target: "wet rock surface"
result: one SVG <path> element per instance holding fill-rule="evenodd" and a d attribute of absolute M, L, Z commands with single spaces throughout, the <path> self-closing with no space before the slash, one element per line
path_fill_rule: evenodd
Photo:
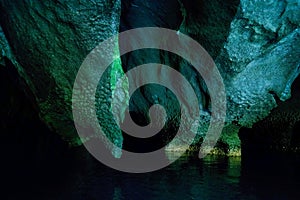
<path fill-rule="evenodd" d="M 23 78 L 32 94 L 34 101 L 39 110 L 39 116 L 48 126 L 51 130 L 60 134 L 63 140 L 67 141 L 72 145 L 77 145 L 79 142 L 72 118 L 71 102 L 73 85 L 78 70 L 84 59 L 91 50 L 102 41 L 117 33 L 119 28 L 120 5 L 120 1 L 46 1 L 40 2 L 24 1 L 20 2 L 2 1 L 0 3 L 1 17 L 0 22 L 10 47 L 11 51 L 15 57 L 4 55 L 14 63 L 18 63 L 17 69 L 21 78 Z M 83 89 L 89 93 L 88 88 Z M 5 47 L 2 51 L 6 51 Z M 105 97 L 102 101 L 106 101 Z"/>
<path fill-rule="evenodd" d="M 40 119 L 53 131 L 59 134 L 62 139 L 73 145 L 80 144 L 72 119 L 71 101 L 73 85 L 77 72 L 83 60 L 90 51 L 103 40 L 121 31 L 147 26 L 163 27 L 179 31 L 190 36 L 201 44 L 214 59 L 222 75 L 226 87 L 228 108 L 226 125 L 219 143 L 219 148 L 224 152 L 230 153 L 239 152 L 240 144 L 238 133 L 241 127 L 250 127 L 271 114 L 271 116 L 260 123 L 268 124 L 270 122 L 285 124 L 273 118 L 284 120 L 287 124 L 284 128 L 297 132 L 297 119 L 290 124 L 286 114 L 299 107 L 284 106 L 277 111 L 271 112 L 281 101 L 285 101 L 297 93 L 298 89 L 291 93 L 292 84 L 299 74 L 300 59 L 300 2 L 296 0 L 289 0 L 251 1 L 247 0 L 235 1 L 226 1 L 216 0 L 210 1 L 164 0 L 160 2 L 127 0 L 122 1 L 122 11 L 120 0 L 107 1 L 103 0 L 91 1 L 69 1 L 17 2 L 1 0 L 0 5 L 1 17 L 0 44 L 1 52 L 0 67 L 14 67 L 17 73 L 16 79 L 20 80 L 31 105 L 36 108 Z M 169 53 L 151 50 L 133 52 L 122 57 L 122 66 L 125 72 L 135 66 L 149 62 L 155 62 L 173 66 L 189 80 L 200 101 L 199 108 L 209 115 L 211 107 L 209 93 L 201 76 L 195 73 L 187 62 Z M 155 103 L 161 103 L 168 106 L 171 117 L 177 110 L 173 107 L 171 94 L 163 88 L 145 88 L 138 92 L 130 107 L 136 122 L 143 125 L 148 123 L 148 108 Z M 112 86 L 108 83 L 100 97 L 106 106 L 106 111 L 99 114 L 101 119 L 107 122 L 106 128 L 111 139 L 121 147 L 124 138 L 111 122 L 109 111 L 109 98 Z M 178 121 L 178 117 L 173 117 L 168 123 L 168 128 L 173 129 Z M 172 130 L 167 129 L 164 134 L 167 139 L 167 132 Z M 295 133 L 292 138 L 298 138 Z M 288 137 L 283 133 L 282 138 Z M 85 94 L 89 94 L 88 87 Z M 198 141 L 204 136 L 199 136 Z M 90 117 L 85 113 L 86 118 Z"/>
<path fill-rule="evenodd" d="M 299 143 L 300 119 L 300 95 L 299 91 L 300 83 L 300 78 L 298 77 L 294 82 L 292 86 L 292 96 L 288 101 L 279 103 L 278 107 L 272 110 L 269 116 L 264 119 L 258 123 L 254 124 L 252 128 L 242 128 L 239 133 L 239 137 L 241 138 L 242 148 L 242 152 L 257 155 L 262 152 L 271 153 L 285 152 L 292 153 L 300 153 Z"/>

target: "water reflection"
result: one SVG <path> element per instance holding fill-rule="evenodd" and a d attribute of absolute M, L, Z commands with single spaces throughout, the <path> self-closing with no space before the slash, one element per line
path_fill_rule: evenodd
<path fill-rule="evenodd" d="M 240 189 L 243 194 L 254 197 L 258 197 L 270 199 L 300 199 L 300 193 L 299 189 L 300 183 L 300 175 L 299 170 L 300 164 L 300 160 L 299 156 L 293 155 L 258 155 L 258 154 L 249 158 L 244 158 L 241 164 L 242 168 L 241 173 L 241 180 Z"/>
<path fill-rule="evenodd" d="M 119 172 L 109 168 L 96 161 L 89 154 L 85 154 L 78 159 L 78 154 L 74 161 L 67 163 L 61 163 L 69 167 L 62 167 L 60 171 L 52 171 L 47 168 L 39 168 L 39 172 L 35 171 L 37 178 L 33 176 L 29 180 L 25 180 L 21 186 L 22 190 L 16 187 L 14 191 L 21 191 L 20 196 L 28 196 L 32 198 L 45 199 L 110 199 L 114 200 L 129 199 L 228 199 L 298 199 L 299 195 L 299 180 L 300 175 L 299 170 L 300 164 L 299 157 L 295 156 L 280 155 L 272 156 L 254 156 L 251 158 L 245 158 L 235 157 L 231 158 L 225 157 L 209 156 L 201 160 L 197 158 L 197 155 L 185 155 L 168 167 L 156 172 L 144 174 L 131 174 Z M 51 179 L 46 175 L 51 171 Z M 10 194 L 17 195 L 17 192 Z"/>
<path fill-rule="evenodd" d="M 122 191 L 120 187 L 115 187 L 114 189 L 113 198 L 111 199 L 115 200 L 119 200 L 123 199 Z"/>

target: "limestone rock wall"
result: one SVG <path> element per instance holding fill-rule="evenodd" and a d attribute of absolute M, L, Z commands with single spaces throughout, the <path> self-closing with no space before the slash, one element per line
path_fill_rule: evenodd
<path fill-rule="evenodd" d="M 240 147 L 240 142 L 237 136 L 238 130 L 243 126 L 250 127 L 270 114 L 280 101 L 285 101 L 291 97 L 291 88 L 292 84 L 300 72 L 300 2 L 296 0 L 270 0 L 260 1 L 244 0 L 224 1 L 218 0 L 206 1 L 202 0 L 192 1 L 182 0 L 144 1 L 126 0 L 122 1 L 122 14 L 121 19 L 121 0 L 111 0 L 79 1 L 75 0 L 65 1 L 18 1 L 0 0 L 0 6 L 1 18 L 0 43 L 1 51 L 0 64 L 3 68 L 8 61 L 15 67 L 20 77 L 24 82 L 33 105 L 38 108 L 40 117 L 50 129 L 61 135 L 62 139 L 73 145 L 79 144 L 72 118 L 71 105 L 72 88 L 78 69 L 86 55 L 103 40 L 121 31 L 137 27 L 150 26 L 164 27 L 177 30 L 190 36 L 202 44 L 214 59 L 223 77 L 226 88 L 228 113 L 227 118 L 227 124 L 220 142 L 227 145 L 229 151 Z M 210 110 L 209 92 L 201 77 L 188 70 L 189 64 L 165 52 L 152 51 L 148 52 L 141 51 L 132 53 L 122 57 L 122 66 L 125 71 L 146 61 L 161 61 L 165 64 L 171 64 L 189 79 L 200 100 L 199 108 L 209 114 Z M 149 101 L 160 101 L 164 103 L 170 95 L 159 92 L 158 96 L 152 96 L 151 89 L 138 93 L 138 98 L 133 104 L 132 110 L 137 110 L 137 119 L 147 120 L 140 117 L 147 114 L 147 108 Z M 104 119 L 110 114 L 103 112 L 100 117 L 107 121 L 107 129 L 113 141 L 121 147 L 123 140 L 121 133 L 115 129 L 110 119 Z M 111 93 L 111 86 L 109 82 L 105 87 L 107 93 Z M 108 103 L 106 96 L 101 96 L 104 102 Z"/>
<path fill-rule="evenodd" d="M 9 55 L 9 50 L 5 43 L 1 42 L 1 48 L 4 44 L 1 55 L 16 64 L 19 74 L 25 81 L 33 96 L 34 102 L 39 109 L 40 118 L 54 131 L 61 135 L 62 139 L 73 145 L 80 143 L 77 136 L 72 117 L 71 102 L 73 85 L 78 70 L 81 64 L 89 52 L 102 41 L 113 35 L 118 33 L 119 27 L 121 5 L 119 0 L 77 1 L 78 0 L 64 1 L 8 1 L 4 0 L 0 2 L 0 9 L 1 15 L 0 20 L 1 26 L 9 44 L 13 56 Z M 4 38 L 1 32 L 1 39 Z"/>

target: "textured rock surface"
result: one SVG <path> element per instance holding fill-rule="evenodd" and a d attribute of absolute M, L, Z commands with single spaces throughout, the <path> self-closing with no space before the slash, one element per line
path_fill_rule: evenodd
<path fill-rule="evenodd" d="M 121 21 L 121 30 L 126 30 L 139 27 L 148 26 L 157 26 L 172 29 L 189 35 L 209 49 L 211 54 L 215 57 L 226 39 L 230 23 L 234 16 L 237 4 L 231 5 L 227 0 L 225 8 L 221 1 L 215 1 L 205 2 L 201 1 L 193 2 L 186 1 L 180 2 L 176 0 L 166 0 L 158 2 L 139 1 L 131 0 L 123 2 Z M 156 50 L 140 50 L 123 56 L 122 61 L 124 70 L 126 71 L 145 63 L 162 63 L 166 65 L 171 66 L 180 72 L 190 83 L 197 95 L 199 102 L 199 107 L 203 113 L 201 122 L 208 121 L 207 117 L 210 107 L 210 98 L 204 82 L 202 78 L 186 61 L 179 57 L 169 53 Z M 174 132 L 180 118 L 176 112 L 179 108 L 175 108 L 176 103 L 172 97 L 171 93 L 164 88 L 151 88 L 150 86 L 139 91 L 131 103 L 131 113 L 135 116 L 137 123 L 144 125 L 148 120 L 148 109 L 152 104 L 157 103 L 164 105 L 169 115 L 166 128 L 166 133 Z M 150 68 L 148 74 L 159 79 L 159 74 L 155 75 Z M 201 138 L 205 133 L 208 127 L 203 127 Z M 216 36 L 206 34 L 209 32 L 216 32 Z M 167 77 L 170 82 L 174 81 L 171 77 Z M 178 145 L 185 140 L 181 138 L 182 141 L 178 141 Z M 224 15 L 217 15 L 218 12 L 222 12 Z M 187 119 L 181 119 L 182 124 Z M 173 149 L 177 147 L 169 147 Z M 180 144 L 177 148 L 180 149 Z"/>
<path fill-rule="evenodd" d="M 240 146 L 240 141 L 237 134 L 241 126 L 251 127 L 254 123 L 264 118 L 276 107 L 279 100 L 284 101 L 291 97 L 290 91 L 292 83 L 299 74 L 300 55 L 299 34 L 299 1 L 249 1 L 245 0 L 232 2 L 222 1 L 196 1 L 192 2 L 182 0 L 180 3 L 182 16 L 176 14 L 172 20 L 165 17 L 169 13 L 159 12 L 163 6 L 152 5 L 144 2 L 126 1 L 125 14 L 122 18 L 127 23 L 121 23 L 124 29 L 145 26 L 142 20 L 131 20 L 134 16 L 145 15 L 151 16 L 147 21 L 147 26 L 158 26 L 176 29 L 179 25 L 179 30 L 195 39 L 206 48 L 211 55 L 216 58 L 216 62 L 224 78 L 228 97 L 228 123 L 220 140 L 221 146 L 225 146 L 233 154 Z M 209 103 L 207 97 L 207 90 L 201 77 L 189 75 L 194 73 L 189 68 L 188 64 L 177 59 L 172 60 L 170 55 L 154 52 L 136 52 L 124 58 L 123 67 L 127 70 L 144 62 L 157 61 L 175 66 L 188 78 L 199 96 L 201 109 L 209 109 Z M 148 108 L 142 102 L 151 101 L 151 91 L 140 94 L 136 107 Z M 176 1 L 170 1 L 168 5 L 176 5 Z M 147 12 L 143 11 L 142 7 L 148 7 Z M 163 99 L 170 99 L 167 94 Z M 180 25 L 177 23 L 182 18 Z"/>
<path fill-rule="evenodd" d="M 242 146 L 243 152 L 247 153 L 248 152 L 258 154 L 262 152 L 295 152 L 299 153 L 300 151 L 299 145 L 300 139 L 299 130 L 300 132 L 300 93 L 299 89 L 300 85 L 300 78 L 299 76 L 293 84 L 292 89 L 292 98 L 285 102 L 279 103 L 279 106 L 272 111 L 270 115 L 261 121 L 257 123 L 251 128 L 242 128 L 239 134 L 242 142 Z"/>
<path fill-rule="evenodd" d="M 228 99 L 228 110 L 227 125 L 221 138 L 219 146 L 230 153 L 239 152 L 240 142 L 237 135 L 240 127 L 245 126 L 250 127 L 256 122 L 269 115 L 270 111 L 277 106 L 279 100 L 284 101 L 290 97 L 291 85 L 299 73 L 300 57 L 300 2 L 296 0 L 279 0 L 257 1 L 243 0 L 239 1 L 219 0 L 206 1 L 202 0 L 193 1 L 183 0 L 165 0 L 157 2 L 151 1 L 123 0 L 122 5 L 122 17 L 120 22 L 121 5 L 119 0 L 71 1 L 15 1 L 1 0 L 0 5 L 1 16 L 0 21 L 4 34 L 0 31 L 0 43 L 1 51 L 0 64 L 2 68 L 9 61 L 17 70 L 20 76 L 25 80 L 32 103 L 38 107 L 40 118 L 54 131 L 60 134 L 63 139 L 74 145 L 79 143 L 72 119 L 71 104 L 72 87 L 78 69 L 86 55 L 98 44 L 110 36 L 118 32 L 120 23 L 120 29 L 125 30 L 137 27 L 150 26 L 164 27 L 177 30 L 189 35 L 203 45 L 214 59 L 223 76 L 226 87 Z M 165 52 L 153 51 L 138 51 L 127 55 L 122 58 L 123 67 L 125 71 L 135 66 L 149 62 L 157 62 L 173 66 L 189 79 L 200 100 L 199 108 L 209 114 L 210 110 L 209 94 L 201 77 L 189 68 L 189 64 L 184 61 Z M 158 89 L 147 88 L 139 92 L 131 107 L 139 124 L 147 122 L 148 107 L 153 103 L 161 103 L 170 106 L 171 114 L 177 110 L 168 101 L 174 99 L 162 88 Z M 100 118 L 107 122 L 106 130 L 114 142 L 121 147 L 123 138 L 110 119 L 108 98 L 114 85 L 108 83 L 100 97 L 106 110 L 102 113 L 98 113 Z M 170 129 L 177 127 L 170 122 Z M 120 62 L 115 67 L 119 72 Z M 176 115 L 172 120 L 177 123 Z M 88 87 L 84 91 L 89 94 Z M 86 112 L 84 116 L 89 117 Z"/>
<path fill-rule="evenodd" d="M 291 85 L 300 72 L 299 65 L 299 60 L 300 50 L 298 47 L 300 44 L 300 29 L 296 29 L 296 30 L 268 49 L 266 54 L 261 55 L 259 58 L 255 59 L 248 64 L 242 72 L 241 72 L 235 77 L 230 80 L 230 88 L 228 92 L 230 96 L 230 103 L 238 104 L 240 108 L 232 109 L 230 116 L 234 118 L 242 125 L 251 125 L 258 120 L 266 116 L 270 110 L 276 106 L 276 98 L 284 101 L 291 97 Z"/>
<path fill-rule="evenodd" d="M 299 10 L 300 6 L 299 1 L 244 1 L 242 0 L 235 18 L 232 22 L 227 41 L 216 61 L 219 68 L 223 73 L 225 82 L 227 86 L 228 104 L 228 120 L 239 126 L 250 126 L 267 116 L 273 108 L 277 106 L 279 100 L 284 101 L 290 97 L 291 84 L 299 74 L 300 54 L 299 37 Z"/>
<path fill-rule="evenodd" d="M 10 57 L 10 50 L 9 45 L 5 36 L 1 27 L 0 28 L 0 47 L 1 51 L 0 58 L 0 63 L 3 67 L 5 64 L 4 57 Z"/>
<path fill-rule="evenodd" d="M 120 1 L 46 1 L 6 1 L 4 0 L 0 2 L 1 17 L 0 21 L 12 51 L 15 56 L 15 59 L 8 55 L 4 55 L 14 63 L 19 62 L 17 68 L 21 77 L 25 79 L 31 91 L 34 96 L 34 100 L 39 109 L 39 114 L 41 118 L 52 130 L 60 134 L 63 139 L 74 145 L 81 142 L 77 138 L 77 134 L 73 124 L 71 108 L 71 101 L 73 84 L 78 70 L 83 60 L 92 49 L 102 41 L 118 32 L 119 26 L 120 6 Z M 119 135 L 114 133 L 116 144 L 122 141 Z M 88 94 L 88 87 L 84 89 Z M 106 88 L 110 90 L 109 83 Z M 107 101 L 105 97 L 102 101 Z M 6 51 L 5 47 L 2 51 Z"/>

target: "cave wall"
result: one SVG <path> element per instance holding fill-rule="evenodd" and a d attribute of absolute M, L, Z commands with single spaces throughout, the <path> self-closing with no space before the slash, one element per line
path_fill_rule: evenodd
<path fill-rule="evenodd" d="M 237 138 L 238 129 L 242 126 L 250 128 L 253 124 L 265 118 L 277 105 L 291 97 L 291 86 L 295 79 L 299 74 L 299 57 L 300 53 L 299 44 L 299 1 L 242 1 L 240 3 L 237 14 L 231 24 L 227 40 L 216 60 L 227 86 L 228 119 L 232 124 L 237 125 L 234 131 L 225 132 L 223 135 L 225 141 L 233 137 Z"/>
<path fill-rule="evenodd" d="M 242 128 L 239 133 L 239 136 L 241 139 L 243 154 L 247 154 L 252 156 L 257 155 L 263 153 L 279 153 L 277 152 L 300 153 L 300 131 L 299 127 L 300 123 L 300 76 L 295 81 L 292 86 L 292 96 L 288 101 L 279 103 L 278 107 L 272 110 L 269 116 L 262 120 L 254 124 L 252 128 Z"/>
<path fill-rule="evenodd" d="M 237 133 L 242 126 L 250 127 L 255 123 L 268 116 L 277 105 L 291 97 L 291 85 L 299 74 L 300 40 L 300 3 L 296 0 L 251 1 L 247 0 L 235 1 L 224 1 L 218 0 L 208 1 L 166 0 L 157 2 L 128 0 L 122 1 L 122 15 L 121 20 L 121 0 L 74 1 L 45 1 L 41 2 L 0 0 L 0 7 L 1 14 L 0 21 L 1 26 L 0 37 L 1 56 L 0 61 L 1 67 L 6 67 L 5 58 L 13 65 L 18 73 L 18 78 L 23 82 L 24 90 L 31 103 L 38 111 L 40 119 L 53 131 L 59 134 L 63 140 L 67 141 L 72 145 L 80 144 L 73 124 L 71 108 L 71 99 L 73 83 L 78 69 L 86 55 L 99 43 L 109 37 L 121 31 L 137 27 L 150 26 L 155 26 L 175 29 L 190 36 L 204 46 L 214 59 L 223 77 L 227 92 L 228 108 L 227 123 L 220 141 L 228 150 L 239 149 L 240 143 Z M 125 71 L 139 64 L 150 61 L 156 61 L 172 65 L 189 79 L 200 100 L 199 108 L 209 114 L 210 110 L 209 92 L 201 77 L 195 74 L 186 62 L 165 52 L 154 51 L 152 52 L 138 51 L 122 57 L 122 66 Z M 169 99 L 169 95 L 162 89 L 156 97 L 152 95 L 152 89 L 145 89 L 138 94 L 138 98 L 133 104 L 132 109 L 138 113 L 136 119 L 142 119 L 140 123 L 147 121 L 147 109 L 152 101 L 164 102 Z M 103 120 L 107 122 L 111 138 L 121 146 L 123 141 L 122 136 L 105 117 L 106 113 L 102 113 Z M 105 87 L 108 94 L 111 90 L 111 86 L 109 82 Z M 103 102 L 109 104 L 105 96 L 101 96 Z"/>
<path fill-rule="evenodd" d="M 249 127 L 266 117 L 279 103 L 291 97 L 291 85 L 299 73 L 299 12 L 299 3 L 295 1 L 274 1 L 262 2 L 240 1 L 183 1 L 179 1 L 181 16 L 178 12 L 173 12 L 173 19 L 165 17 L 170 13 L 162 11 L 165 7 L 159 4 L 150 4 L 146 2 L 125 1 L 122 13 L 121 24 L 121 30 L 126 30 L 147 25 L 172 28 L 188 35 L 199 42 L 210 54 L 215 60 L 217 65 L 223 76 L 227 91 L 228 109 L 227 123 L 220 141 L 220 146 L 224 146 L 234 154 L 235 149 L 239 149 L 240 145 L 238 134 L 239 129 L 244 126 Z M 200 100 L 199 108 L 209 112 L 209 95 L 206 86 L 201 77 L 197 76 L 190 68 L 189 64 L 164 52 L 140 51 L 127 55 L 123 60 L 123 67 L 125 71 L 146 62 L 154 61 L 176 67 L 190 81 Z M 157 91 L 149 89 L 145 91 L 141 91 L 133 107 L 141 112 L 137 118 L 144 119 L 148 109 L 147 102 L 152 101 L 152 93 Z M 134 19 L 134 16 L 151 16 L 146 20 Z M 176 1 L 169 1 L 168 5 L 178 7 Z M 165 99 L 169 99 L 168 95 L 158 93 Z"/>
<path fill-rule="evenodd" d="M 2 57 L 10 60 L 15 66 L 21 79 L 25 80 L 26 86 L 31 93 L 32 104 L 38 107 L 39 116 L 47 125 L 51 130 L 59 134 L 62 139 L 70 143 L 70 145 L 77 145 L 81 143 L 78 137 L 74 126 L 71 108 L 72 91 L 75 78 L 78 70 L 86 55 L 97 45 L 102 41 L 117 33 L 119 29 L 120 6 L 120 1 L 31 1 L 6 1 L 4 0 L 0 2 L 0 10 L 1 14 L 0 21 L 3 32 L 1 34 L 4 48 L 2 51 Z M 109 91 L 110 89 L 109 82 L 106 86 Z M 106 102 L 106 97 L 102 100 Z M 86 113 L 82 114 L 89 117 Z M 85 89 L 88 94 L 88 88 Z M 8 42 L 6 42 L 4 34 Z"/>

